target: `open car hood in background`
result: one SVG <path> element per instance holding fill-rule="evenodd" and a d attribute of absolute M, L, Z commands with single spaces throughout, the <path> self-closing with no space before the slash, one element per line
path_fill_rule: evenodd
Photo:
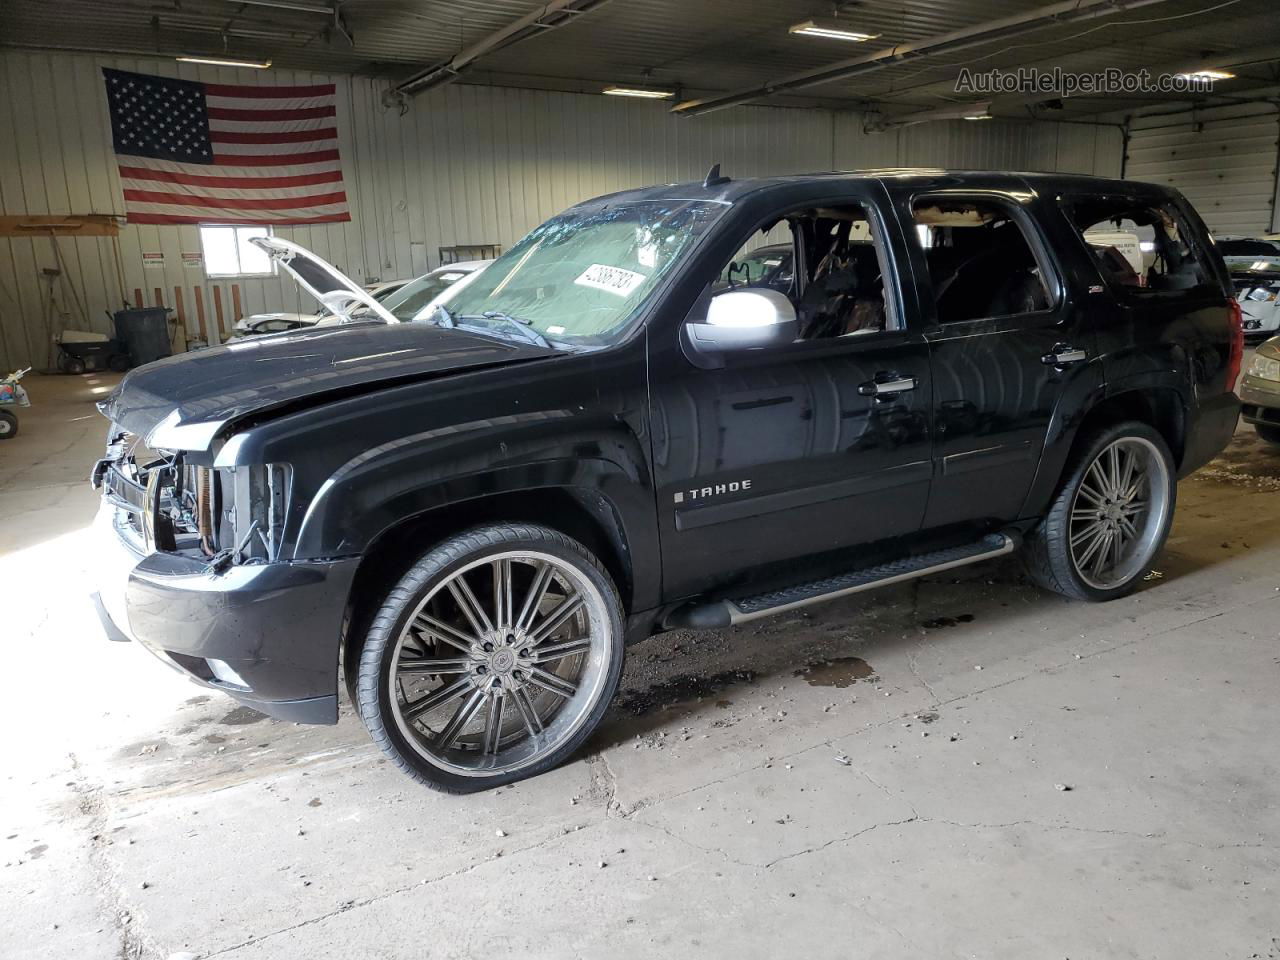
<path fill-rule="evenodd" d="M 418 323 L 383 324 L 375 321 L 301 330 L 235 340 L 225 345 L 166 358 L 132 370 L 98 408 L 119 427 L 143 438 L 151 449 L 207 450 L 221 428 L 244 416 L 327 395 L 344 394 L 491 366 L 555 357 L 558 352 L 534 345 Z"/>
<path fill-rule="evenodd" d="M 368 309 L 373 315 L 387 323 L 395 324 L 401 322 L 384 308 L 374 296 L 355 283 L 336 268 L 302 246 L 287 240 L 272 236 L 249 238 L 249 242 L 260 248 L 276 263 L 287 271 L 302 288 L 316 299 L 333 314 L 347 321 L 354 320 L 353 311 Z"/>

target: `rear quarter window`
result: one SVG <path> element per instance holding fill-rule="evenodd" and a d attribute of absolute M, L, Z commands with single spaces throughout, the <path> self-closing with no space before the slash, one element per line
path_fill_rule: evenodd
<path fill-rule="evenodd" d="M 1144 198 L 1111 196 L 1065 197 L 1062 202 L 1064 211 L 1089 251 L 1099 272 L 1119 298 L 1136 302 L 1222 295 L 1217 276 L 1207 259 L 1207 252 L 1192 226 L 1174 203 L 1166 201 L 1153 202 Z"/>

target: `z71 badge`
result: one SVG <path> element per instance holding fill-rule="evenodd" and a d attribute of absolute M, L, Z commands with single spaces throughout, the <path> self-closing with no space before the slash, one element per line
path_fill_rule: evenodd
<path fill-rule="evenodd" d="M 700 500 L 724 494 L 735 493 L 751 489 L 752 481 L 749 479 L 717 484 L 700 488 L 674 492 L 674 503 L 679 504 L 687 501 Z"/>

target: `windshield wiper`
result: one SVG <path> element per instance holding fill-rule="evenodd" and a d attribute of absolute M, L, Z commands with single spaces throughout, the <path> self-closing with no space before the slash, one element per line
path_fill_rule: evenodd
<path fill-rule="evenodd" d="M 530 321 L 517 318 L 503 312 L 495 310 L 489 310 L 477 315 L 463 315 L 459 316 L 449 315 L 451 321 L 466 320 L 486 320 L 499 321 L 513 328 L 526 340 L 547 349 L 555 349 L 549 341 L 533 327 Z"/>

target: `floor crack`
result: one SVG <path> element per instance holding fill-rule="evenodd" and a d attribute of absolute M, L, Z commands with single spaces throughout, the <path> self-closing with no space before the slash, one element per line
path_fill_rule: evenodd
<path fill-rule="evenodd" d="M 69 753 L 69 758 L 73 775 L 69 785 L 77 799 L 77 805 L 89 831 L 89 861 L 96 888 L 100 891 L 107 920 L 116 930 L 119 940 L 118 959 L 123 960 L 141 960 L 146 957 L 162 955 L 158 945 L 142 929 L 134 910 L 126 900 L 107 853 L 110 842 L 106 825 L 106 817 L 101 788 L 90 783 L 74 753 Z"/>
<path fill-rule="evenodd" d="M 500 858 L 519 855 L 555 843 L 574 833 L 579 833 L 583 830 L 594 829 L 594 825 L 579 827 L 569 833 L 559 833 L 505 854 L 495 854 L 445 873 L 418 881 L 362 899 L 346 901 L 336 908 L 325 913 L 244 941 L 225 947 L 203 956 L 206 960 L 230 954 L 243 948 L 257 944 L 283 934 L 305 928 L 350 911 L 382 902 L 392 897 L 468 874 Z"/>

